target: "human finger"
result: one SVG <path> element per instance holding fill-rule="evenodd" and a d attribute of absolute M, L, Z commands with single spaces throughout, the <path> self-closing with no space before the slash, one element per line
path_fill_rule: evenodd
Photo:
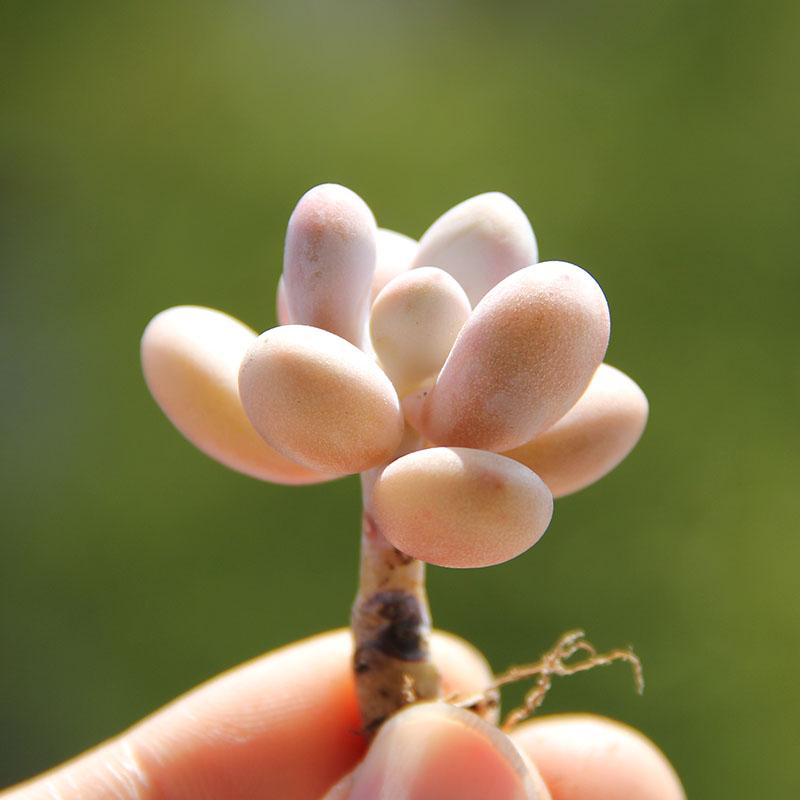
<path fill-rule="evenodd" d="M 382 727 L 362 763 L 326 795 L 324 800 L 464 800 L 550 800 L 550 796 L 535 769 L 524 759 L 508 737 L 498 729 L 470 712 L 445 703 L 427 703 L 413 706 L 398 713 Z"/>
<path fill-rule="evenodd" d="M 536 765 L 555 800 L 685 800 L 685 792 L 675 771 L 663 753 L 640 732 L 613 720 L 588 714 L 551 715 L 523 724 L 510 736 L 517 745 Z"/>
<path fill-rule="evenodd" d="M 117 738 L 59 768 L 4 795 L 2 800 L 105 800 L 110 797 L 138 800 L 242 800 L 256 798 L 279 798 L 283 800 L 316 800 L 363 756 L 367 743 L 362 733 L 351 667 L 352 641 L 347 629 L 323 634 L 286 647 L 226 673 L 182 697 Z M 436 632 L 432 640 L 432 657 L 442 672 L 445 693 L 471 694 L 484 688 L 492 679 L 487 663 L 474 648 L 456 637 Z"/>

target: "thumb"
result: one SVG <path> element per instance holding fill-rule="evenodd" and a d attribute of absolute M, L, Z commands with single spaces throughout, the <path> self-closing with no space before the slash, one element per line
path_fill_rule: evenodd
<path fill-rule="evenodd" d="M 362 763 L 327 794 L 323 800 L 502 800 L 550 800 L 550 796 L 536 770 L 520 753 L 508 737 L 472 713 L 444 703 L 427 703 L 413 706 L 397 714 L 384 724 Z"/>

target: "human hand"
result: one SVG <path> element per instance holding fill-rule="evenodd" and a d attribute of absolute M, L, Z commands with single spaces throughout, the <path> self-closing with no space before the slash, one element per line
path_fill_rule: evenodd
<path fill-rule="evenodd" d="M 0 795 L 3 800 L 335 800 L 627 800 L 683 800 L 685 796 L 678 779 L 665 757 L 641 734 L 612 721 L 586 715 L 550 716 L 523 724 L 509 736 L 465 710 L 443 703 L 420 704 L 406 709 L 384 724 L 367 753 L 367 742 L 359 733 L 360 722 L 351 669 L 351 639 L 348 630 L 327 633 L 290 645 L 222 675 L 186 695 L 114 739 L 56 769 Z M 491 682 L 491 673 L 483 657 L 466 642 L 439 632 L 433 638 L 433 658 L 442 673 L 445 693 L 473 694 Z"/>

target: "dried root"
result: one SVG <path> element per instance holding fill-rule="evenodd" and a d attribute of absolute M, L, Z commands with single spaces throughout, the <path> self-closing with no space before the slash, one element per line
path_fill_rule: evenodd
<path fill-rule="evenodd" d="M 644 683 L 641 662 L 632 649 L 616 649 L 603 653 L 598 653 L 592 644 L 586 640 L 584 630 L 574 630 L 563 634 L 540 660 L 531 664 L 513 667 L 496 677 L 493 683 L 482 692 L 465 698 L 457 696 L 448 699 L 453 705 L 475 711 L 497 703 L 497 691 L 500 687 L 532 678 L 536 678 L 534 687 L 525 695 L 523 705 L 509 712 L 500 728 L 506 732 L 533 715 L 542 704 L 552 684 L 552 677 L 572 675 L 619 661 L 628 662 L 632 668 L 637 691 L 642 694 Z M 578 654 L 582 654 L 581 658 L 573 658 Z"/>

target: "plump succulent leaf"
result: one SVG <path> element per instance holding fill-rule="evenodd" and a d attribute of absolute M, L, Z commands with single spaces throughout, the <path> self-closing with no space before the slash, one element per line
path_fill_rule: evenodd
<path fill-rule="evenodd" d="M 361 198 L 349 189 L 335 184 L 324 184 L 313 188 L 300 199 L 291 216 L 286 235 L 283 272 L 288 319 L 297 324 L 309 325 L 329 331 L 359 346 L 363 338 L 376 259 L 376 224 L 373 214 Z"/>
<path fill-rule="evenodd" d="M 327 331 L 304 325 L 289 325 L 270 329 L 254 341 L 243 358 L 239 374 L 239 391 L 245 412 L 260 435 L 273 447 L 287 457 L 312 469 L 339 474 L 359 472 L 387 462 L 396 451 L 403 433 L 404 425 L 397 395 L 389 379 L 367 355 L 346 340 Z"/>
<path fill-rule="evenodd" d="M 541 479 L 530 470 L 512 459 L 485 451 L 461 448 L 432 448 L 408 454 L 390 464 L 375 482 L 371 501 L 372 513 L 380 531 L 393 545 L 406 554 L 437 565 L 466 568 L 482 567 L 507 561 L 525 551 L 539 539 L 549 525 L 553 504 L 551 493 Z"/>
<path fill-rule="evenodd" d="M 444 363 L 461 328 L 469 316 L 471 310 L 467 295 L 451 275 L 437 268 L 422 268 L 402 273 L 387 284 L 373 303 L 370 321 L 370 335 L 373 348 L 382 366 L 402 396 L 425 380 L 436 375 Z"/>
<path fill-rule="evenodd" d="M 330 475 L 300 465 L 271 448 L 255 430 L 245 414 L 240 401 L 237 385 L 239 366 L 246 351 L 256 339 L 256 333 L 241 322 L 219 311 L 195 306 L 179 306 L 161 312 L 148 324 L 141 341 L 141 359 L 145 380 L 158 405 L 179 431 L 200 450 L 228 467 L 259 479 L 286 484 L 314 483 L 330 479 Z"/>
<path fill-rule="evenodd" d="M 465 290 L 473 307 L 494 286 L 516 270 L 532 265 L 538 261 L 537 243 L 531 224 L 520 207 L 507 195 L 497 192 L 489 192 L 471 198 L 455 206 L 435 221 L 423 235 L 413 262 L 413 267 L 434 266 L 443 269 L 455 277 Z"/>
<path fill-rule="evenodd" d="M 607 364 L 601 364 L 580 399 L 559 421 L 529 442 L 504 454 L 529 467 L 542 477 L 556 498 L 580 490 L 600 479 L 620 463 L 634 447 L 643 433 L 648 415 L 648 401 L 640 387 L 621 371 Z"/>
<path fill-rule="evenodd" d="M 610 331 L 609 311 L 602 290 L 589 274 L 575 265 L 559 262 L 546 262 L 512 273 L 485 296 L 462 329 L 434 385 L 422 404 L 419 424 L 425 436 L 435 444 L 479 448 L 500 452 L 522 445 L 557 421 L 579 398 L 605 355 Z"/>

